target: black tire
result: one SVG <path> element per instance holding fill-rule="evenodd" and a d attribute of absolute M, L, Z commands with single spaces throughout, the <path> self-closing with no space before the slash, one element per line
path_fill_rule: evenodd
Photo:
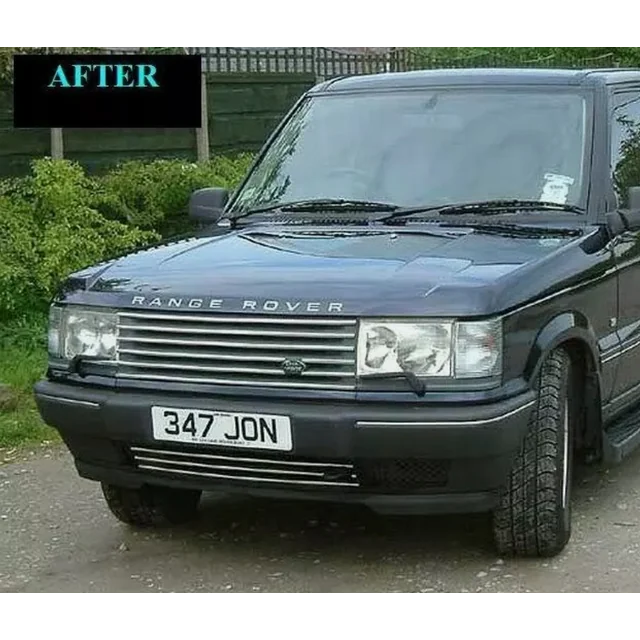
<path fill-rule="evenodd" d="M 115 517 L 122 522 L 137 527 L 145 527 L 162 526 L 182 524 L 193 519 L 196 515 L 201 495 L 200 491 L 178 489 L 146 485 L 138 489 L 125 488 L 102 483 L 102 491 L 108 507 Z"/>
<path fill-rule="evenodd" d="M 530 557 L 548 557 L 556 555 L 566 546 L 571 534 L 571 482 L 573 466 L 573 426 L 578 407 L 579 391 L 574 389 L 570 356 L 564 348 L 558 348 L 551 353 L 543 364 L 537 382 L 537 400 L 530 417 L 528 431 L 521 450 L 516 457 L 507 486 L 503 492 L 500 503 L 493 515 L 493 527 L 495 544 L 500 555 Z"/>

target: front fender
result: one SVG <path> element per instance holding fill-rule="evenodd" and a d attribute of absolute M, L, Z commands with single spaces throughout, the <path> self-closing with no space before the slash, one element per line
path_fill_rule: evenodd
<path fill-rule="evenodd" d="M 536 379 L 542 364 L 548 354 L 561 344 L 570 340 L 576 340 L 582 343 L 589 359 L 590 372 L 599 378 L 600 370 L 598 343 L 594 332 L 587 319 L 581 313 L 568 311 L 556 316 L 545 325 L 539 332 L 531 349 L 525 368 L 525 378 L 530 382 Z"/>

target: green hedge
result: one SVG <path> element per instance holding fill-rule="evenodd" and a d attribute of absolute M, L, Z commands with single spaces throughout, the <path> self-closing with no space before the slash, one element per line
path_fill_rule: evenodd
<path fill-rule="evenodd" d="M 205 164 L 191 164 L 179 160 L 139 161 L 126 162 L 103 176 L 88 176 L 79 164 L 68 161 L 56 161 L 46 158 L 34 161 L 29 176 L 0 181 L 0 322 L 43 311 L 64 278 L 71 272 L 189 229 L 187 207 L 189 195 L 194 189 L 210 186 L 234 187 L 244 175 L 251 160 L 249 154 L 233 157 L 219 157 Z"/>

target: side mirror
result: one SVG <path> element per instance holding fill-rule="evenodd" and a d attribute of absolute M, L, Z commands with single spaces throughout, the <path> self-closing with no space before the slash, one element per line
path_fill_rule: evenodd
<path fill-rule="evenodd" d="M 628 188 L 627 197 L 627 209 L 610 212 L 606 216 L 606 221 L 609 232 L 612 237 L 619 235 L 627 231 L 636 231 L 640 230 L 640 186 L 637 186 Z"/>
<path fill-rule="evenodd" d="M 229 198 L 229 190 L 221 188 L 203 188 L 193 192 L 190 197 L 188 210 L 190 219 L 197 221 L 211 223 L 217 222 L 221 217 Z"/>

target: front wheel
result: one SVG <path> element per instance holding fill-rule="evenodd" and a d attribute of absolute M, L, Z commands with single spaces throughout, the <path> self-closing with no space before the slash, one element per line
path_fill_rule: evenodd
<path fill-rule="evenodd" d="M 566 349 L 558 348 L 551 353 L 543 364 L 537 382 L 537 400 L 529 421 L 528 431 L 521 450 L 516 457 L 507 486 L 502 494 L 500 503 L 493 515 L 493 527 L 495 543 L 498 551 L 501 555 L 540 557 L 557 555 L 566 545 L 571 535 L 571 485 L 573 454 L 572 436 L 578 398 L 572 384 L 571 361 Z"/>
<path fill-rule="evenodd" d="M 123 523 L 138 527 L 149 527 L 182 524 L 194 518 L 197 512 L 199 502 L 201 495 L 201 491 L 177 489 L 167 487 L 151 486 L 146 485 L 136 489 L 126 488 L 103 483 L 102 490 L 107 505 L 114 516 Z"/>

